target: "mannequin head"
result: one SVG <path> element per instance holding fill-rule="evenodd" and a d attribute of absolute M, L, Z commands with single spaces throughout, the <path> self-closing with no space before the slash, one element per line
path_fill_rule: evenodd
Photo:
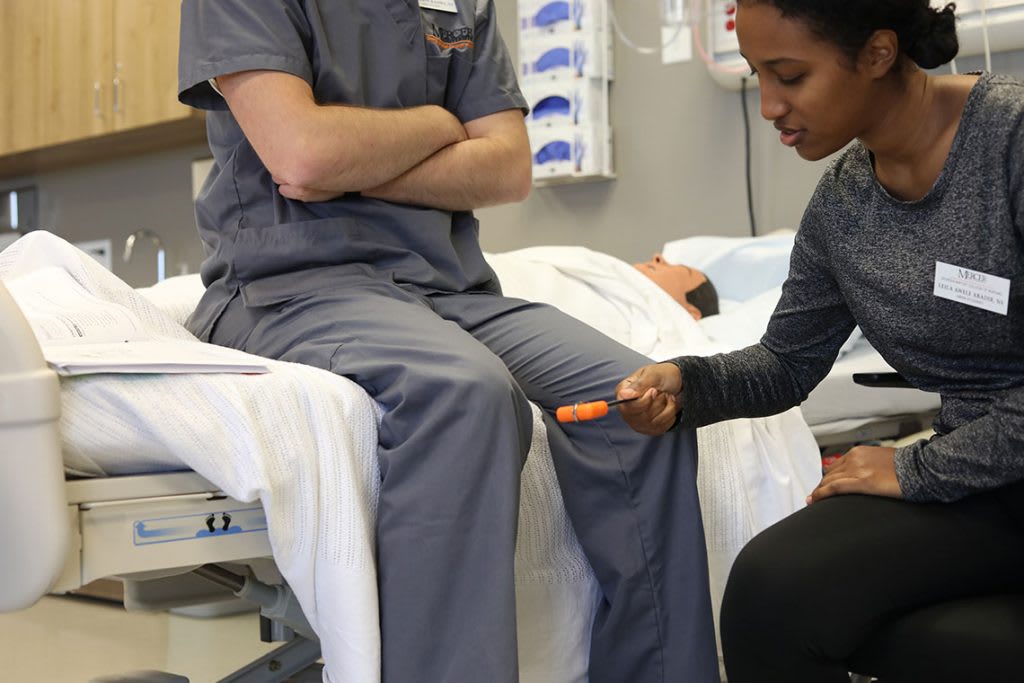
<path fill-rule="evenodd" d="M 718 313 L 718 296 L 712 283 L 702 271 L 683 265 L 669 264 L 660 253 L 654 255 L 649 261 L 634 264 L 635 268 L 657 284 L 690 313 L 696 320 Z"/>

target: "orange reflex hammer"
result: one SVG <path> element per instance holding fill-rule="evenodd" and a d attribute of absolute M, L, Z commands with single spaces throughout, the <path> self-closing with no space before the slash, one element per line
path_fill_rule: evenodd
<path fill-rule="evenodd" d="M 606 416 L 611 406 L 636 400 L 640 396 L 628 399 L 620 399 L 609 401 L 602 400 L 589 402 L 584 402 L 558 407 L 556 411 L 556 418 L 560 423 L 588 421 Z"/>

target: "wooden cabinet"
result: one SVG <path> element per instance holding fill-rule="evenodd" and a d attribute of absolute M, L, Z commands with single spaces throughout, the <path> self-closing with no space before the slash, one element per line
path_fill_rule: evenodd
<path fill-rule="evenodd" d="M 6 78 L 14 78 L 14 87 L 0 88 L 0 177 L 195 142 L 205 139 L 202 115 L 177 102 L 177 65 L 180 0 L 1 0 L 0 5 L 0 65 Z"/>
<path fill-rule="evenodd" d="M 114 128 L 120 131 L 179 118 L 194 116 L 193 110 L 179 103 L 177 97 L 178 50 L 180 19 L 180 0 L 114 0 L 114 57 L 113 90 Z M 95 0 L 83 0 L 91 4 Z"/>
<path fill-rule="evenodd" d="M 44 42 L 44 18 L 37 5 L 37 0 L 3 0 L 0 4 L 0 72 L 4 81 L 0 89 L 0 155 L 39 146 L 43 139 L 41 118 L 42 106 L 42 91 L 41 82 L 43 70 Z"/>
<path fill-rule="evenodd" d="M 43 133 L 42 146 L 58 144 L 112 131 L 111 101 L 113 56 L 112 43 L 112 3 L 108 0 L 35 0 L 45 18 L 45 38 L 47 45 L 43 58 L 42 97 L 41 117 Z"/>

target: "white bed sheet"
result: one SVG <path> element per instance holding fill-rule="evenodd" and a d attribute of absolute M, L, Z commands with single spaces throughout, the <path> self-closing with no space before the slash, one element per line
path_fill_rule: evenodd
<path fill-rule="evenodd" d="M 235 499 L 246 502 L 261 501 L 268 519 L 268 534 L 277 565 L 294 590 L 303 610 L 319 637 L 334 680 L 375 681 L 379 675 L 379 643 L 373 537 L 377 485 L 376 440 L 377 406 L 356 384 L 314 368 L 271 361 L 272 372 L 259 375 L 94 375 L 62 379 L 60 427 L 66 467 L 74 473 L 99 476 L 186 469 L 193 469 Z M 99 298 L 126 306 L 149 332 L 171 342 L 194 343 L 194 336 L 82 252 L 51 234 L 35 231 L 0 254 L 0 274 L 9 284 L 17 301 L 17 275 L 52 265 Z"/>
<path fill-rule="evenodd" d="M 377 681 L 379 656 L 372 532 L 377 489 L 376 440 L 377 406 L 352 382 L 315 368 L 272 362 L 268 375 L 112 376 L 79 377 L 64 381 L 62 429 L 66 462 L 75 471 L 100 475 L 191 467 L 239 501 L 263 500 L 275 557 L 321 639 L 332 680 Z M 522 681 L 585 681 L 590 625 L 599 590 L 565 515 L 539 414 L 535 413 L 533 446 L 525 468 L 516 572 Z M 755 533 L 799 507 L 818 476 L 817 448 L 797 409 L 772 418 L 731 421 L 697 431 L 702 457 L 698 483 L 708 544 L 716 618 L 728 569 L 740 548 Z M 566 309 L 653 358 L 713 347 L 689 317 L 665 317 L 675 303 L 641 274 L 611 257 L 583 250 L 571 255 L 540 253 L 491 255 L 509 294 L 545 300 L 539 289 L 545 278 Z M 129 307 L 156 333 L 175 340 L 191 338 L 179 323 L 202 291 L 195 278 L 175 278 L 140 295 L 66 242 L 46 233 L 33 233 L 0 254 L 0 275 L 6 279 L 41 265 L 58 265 L 94 294 Z M 544 263 L 548 255 L 562 264 Z"/>

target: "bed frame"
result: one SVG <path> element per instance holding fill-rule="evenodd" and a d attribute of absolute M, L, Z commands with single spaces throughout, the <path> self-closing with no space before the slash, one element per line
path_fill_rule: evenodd
<path fill-rule="evenodd" d="M 4 285 L 0 282 L 0 340 L 5 348 L 0 357 L 0 548 L 4 548 L 0 569 L 0 613 L 28 608 L 49 592 L 66 593 L 101 578 L 115 577 L 125 582 L 126 608 L 154 610 L 215 602 L 238 596 L 261 606 L 263 640 L 289 640 L 284 646 L 221 680 L 226 682 L 321 681 L 319 644 L 291 593 L 272 564 L 266 520 L 261 506 L 228 498 L 217 487 L 192 471 L 92 479 L 65 480 L 59 435 L 60 389 L 57 375 L 48 368 L 30 326 Z M 275 581 L 278 585 L 266 585 L 257 576 Z"/>

